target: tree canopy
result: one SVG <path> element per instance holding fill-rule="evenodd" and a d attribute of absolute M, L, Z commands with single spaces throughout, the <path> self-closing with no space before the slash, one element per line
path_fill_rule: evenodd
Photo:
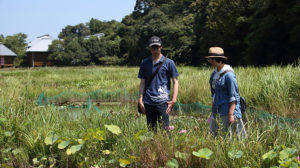
<path fill-rule="evenodd" d="M 174 60 L 177 64 L 198 66 L 206 63 L 205 57 L 209 47 L 216 46 L 220 46 L 225 50 L 225 54 L 229 59 L 230 64 L 243 66 L 252 65 L 259 66 L 277 64 L 281 65 L 294 63 L 299 61 L 300 47 L 300 0 L 289 1 L 281 0 L 182 0 L 178 1 L 174 0 L 136 0 L 134 11 L 130 14 L 124 17 L 121 22 L 115 21 L 102 21 L 92 18 L 88 23 L 80 23 L 74 26 L 67 25 L 59 34 L 59 40 L 55 40 L 50 47 L 52 52 L 50 59 L 58 65 L 86 65 L 93 64 L 97 65 L 108 64 L 138 65 L 144 58 L 150 56 L 148 45 L 148 39 L 154 35 L 161 37 L 163 44 L 163 54 Z M 101 33 L 103 33 L 103 36 L 92 36 Z"/>

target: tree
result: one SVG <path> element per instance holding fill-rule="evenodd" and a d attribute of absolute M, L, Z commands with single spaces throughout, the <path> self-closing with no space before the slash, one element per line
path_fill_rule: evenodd
<path fill-rule="evenodd" d="M 84 41 L 83 45 L 85 49 L 88 53 L 88 57 L 91 61 L 93 63 L 98 64 L 100 63 L 99 60 L 101 57 L 105 57 L 107 55 L 106 48 L 107 48 L 106 45 L 105 41 L 100 39 L 96 37 L 92 37 Z"/>
<path fill-rule="evenodd" d="M 22 33 L 19 33 L 12 36 L 7 36 L 5 39 L 3 35 L 1 40 L 6 47 L 7 47 L 17 54 L 17 58 L 14 61 L 14 65 L 16 66 L 20 66 L 24 64 L 24 58 L 26 50 L 26 41 L 27 35 Z"/>
<path fill-rule="evenodd" d="M 49 57 L 49 58 L 57 64 L 60 65 L 76 66 L 77 65 L 87 65 L 91 62 L 85 49 L 86 48 L 83 48 L 81 44 L 80 44 L 82 40 L 79 38 L 69 38 L 71 37 L 64 39 L 63 41 L 59 40 L 54 40 L 52 44 L 51 46 L 50 44 L 50 51 L 52 51 L 52 52 Z"/>
<path fill-rule="evenodd" d="M 300 14 L 300 0 L 293 1 L 275 0 L 274 1 L 268 0 L 263 1 L 258 1 L 252 6 L 255 8 L 255 12 L 251 18 L 251 33 L 248 34 L 246 41 L 249 47 L 247 48 L 246 53 L 248 58 L 251 62 L 251 64 L 258 65 L 283 64 L 293 63 L 299 58 L 300 52 L 299 46 L 300 44 L 300 35 L 299 37 L 300 29 L 300 21 L 299 17 L 295 17 Z"/>
<path fill-rule="evenodd" d="M 85 24 L 81 23 L 80 24 L 73 26 L 67 25 L 69 26 L 67 26 L 63 29 L 62 30 L 58 36 L 60 39 L 63 39 L 67 37 L 83 37 L 89 35 L 90 35 L 90 29 Z"/>

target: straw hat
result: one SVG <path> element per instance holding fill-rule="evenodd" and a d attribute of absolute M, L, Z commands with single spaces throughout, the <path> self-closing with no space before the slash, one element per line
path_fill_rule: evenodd
<path fill-rule="evenodd" d="M 208 56 L 204 57 L 207 58 L 222 58 L 229 59 L 225 56 L 224 55 L 224 50 L 222 48 L 218 47 L 210 47 L 208 52 Z"/>

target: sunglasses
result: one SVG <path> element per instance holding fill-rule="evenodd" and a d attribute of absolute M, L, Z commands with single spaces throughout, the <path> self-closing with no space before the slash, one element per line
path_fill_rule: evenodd
<path fill-rule="evenodd" d="M 157 45 L 156 45 L 154 45 L 149 48 L 153 49 L 157 49 L 161 47 Z"/>

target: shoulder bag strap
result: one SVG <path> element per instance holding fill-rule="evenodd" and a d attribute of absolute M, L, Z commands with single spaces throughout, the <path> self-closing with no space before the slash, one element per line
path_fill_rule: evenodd
<path fill-rule="evenodd" d="M 231 70 L 227 70 L 223 72 L 220 74 L 219 80 L 225 73 L 229 72 L 233 72 Z"/>
<path fill-rule="evenodd" d="M 144 89 L 145 92 L 148 87 L 149 87 L 157 73 L 158 73 L 159 70 L 166 61 L 167 57 L 165 57 L 164 60 L 155 71 L 147 85 Z"/>

